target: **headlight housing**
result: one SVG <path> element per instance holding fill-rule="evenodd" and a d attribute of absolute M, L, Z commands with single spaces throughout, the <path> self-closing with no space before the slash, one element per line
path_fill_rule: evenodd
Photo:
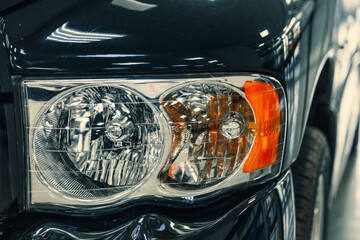
<path fill-rule="evenodd" d="M 204 198 L 227 191 L 230 187 L 240 187 L 266 181 L 279 174 L 284 144 L 286 114 L 284 92 L 278 81 L 270 77 L 259 75 L 222 74 L 209 76 L 204 74 L 178 78 L 174 76 L 113 79 L 68 79 L 50 80 L 28 79 L 23 82 L 24 110 L 27 121 L 26 125 L 28 158 L 28 208 L 41 208 L 54 205 L 80 212 L 97 210 L 101 211 L 130 200 L 152 197 L 178 201 Z"/>
<path fill-rule="evenodd" d="M 135 186 L 143 180 L 157 164 L 163 151 L 163 139 L 160 128 L 159 120 L 154 107 L 139 95 L 129 89 L 110 86 L 97 86 L 85 85 L 84 87 L 76 88 L 59 95 L 44 108 L 37 121 L 30 140 L 30 145 L 33 149 L 34 163 L 40 178 L 46 186 L 51 187 L 54 192 L 59 192 L 75 199 L 81 200 L 92 200 L 110 197 Z"/>

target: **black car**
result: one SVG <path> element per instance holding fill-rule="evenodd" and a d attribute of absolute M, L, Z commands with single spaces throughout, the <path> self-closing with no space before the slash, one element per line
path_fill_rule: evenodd
<path fill-rule="evenodd" d="M 327 213 L 337 192 L 343 171 L 354 144 L 360 116 L 359 77 L 360 3 L 348 0 L 162 0 L 2 0 L 0 4 L 0 238 L 9 239 L 319 239 L 325 238 Z"/>

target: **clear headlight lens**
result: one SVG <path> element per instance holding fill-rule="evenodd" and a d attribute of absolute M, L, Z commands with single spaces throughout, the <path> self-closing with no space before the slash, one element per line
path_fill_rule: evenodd
<path fill-rule="evenodd" d="M 168 162 L 163 173 L 163 181 L 167 183 L 180 184 L 184 187 L 205 187 L 209 184 L 218 182 L 226 178 L 241 166 L 244 173 L 253 172 L 266 167 L 278 161 L 278 153 L 279 135 L 281 130 L 280 117 L 281 109 L 278 94 L 273 86 L 266 82 L 246 81 L 242 90 L 232 88 L 228 85 L 217 83 L 201 83 L 182 86 L 165 95 L 161 100 L 172 128 L 172 148 Z"/>
<path fill-rule="evenodd" d="M 255 131 L 253 127 L 255 124 L 255 117 L 251 107 L 245 97 L 244 93 L 237 89 L 218 83 L 197 83 L 183 86 L 162 97 L 161 102 L 168 116 L 172 129 L 172 148 L 167 167 L 165 172 L 165 176 L 169 176 L 168 182 L 177 183 L 182 183 L 194 186 L 206 187 L 207 184 L 216 182 L 225 178 L 240 166 L 252 147 L 255 136 Z"/>
<path fill-rule="evenodd" d="M 113 87 L 87 87 L 74 90 L 54 100 L 40 117 L 34 129 L 34 161 L 40 175 L 47 185 L 55 190 L 77 198 L 86 199 L 100 198 L 118 193 L 137 184 L 156 166 L 163 148 L 163 141 L 160 132 L 160 126 L 154 114 L 154 110 L 141 98 L 129 90 Z M 114 186 L 123 188 L 111 188 Z"/>
<path fill-rule="evenodd" d="M 23 82 L 24 110 L 25 110 L 28 157 L 28 208 L 43 208 L 51 204 L 79 212 L 100 209 L 120 204 L 127 201 L 145 197 L 165 198 L 174 201 L 205 198 L 235 186 L 239 188 L 274 178 L 279 173 L 283 151 L 286 119 L 284 91 L 275 79 L 258 75 L 215 74 L 186 78 L 177 78 L 172 76 L 156 79 L 151 78 L 135 79 L 39 80 L 27 80 Z"/>

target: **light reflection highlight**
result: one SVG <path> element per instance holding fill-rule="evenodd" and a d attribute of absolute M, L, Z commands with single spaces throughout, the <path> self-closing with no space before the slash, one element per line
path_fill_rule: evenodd
<path fill-rule="evenodd" d="M 269 35 L 269 32 L 266 28 L 264 31 L 260 32 L 260 36 L 264 38 L 265 37 Z"/>
<path fill-rule="evenodd" d="M 189 58 L 184 58 L 184 60 L 191 61 L 199 60 L 203 60 L 205 58 L 203 57 L 193 57 Z"/>
<path fill-rule="evenodd" d="M 68 22 L 67 22 L 57 29 L 46 38 L 46 40 L 56 41 L 57 42 L 78 43 L 88 43 L 101 41 L 108 40 L 116 38 L 121 38 L 126 36 L 127 35 L 117 34 L 99 33 L 87 32 L 81 31 L 74 29 L 68 27 Z"/>
<path fill-rule="evenodd" d="M 113 63 L 113 65 L 127 66 L 136 65 L 142 65 L 151 64 L 148 62 L 126 62 L 122 63 Z"/>
<path fill-rule="evenodd" d="M 129 57 L 143 57 L 147 55 L 143 54 L 95 54 L 93 55 L 77 55 L 77 57 L 88 58 L 112 58 Z"/>
<path fill-rule="evenodd" d="M 110 3 L 113 5 L 125 8 L 126 9 L 136 11 L 146 11 L 156 7 L 158 6 L 156 4 L 152 4 L 144 3 L 134 0 L 114 0 Z"/>

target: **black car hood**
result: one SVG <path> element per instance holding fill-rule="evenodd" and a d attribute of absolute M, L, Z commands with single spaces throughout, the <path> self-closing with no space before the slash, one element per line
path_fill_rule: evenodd
<path fill-rule="evenodd" d="M 15 6 L 26 2 L 28 0 L 1 0 L 0 7 L 0 16 L 3 14 L 1 14 L 2 12 L 11 11 L 11 9 L 9 8 L 15 7 Z"/>
<path fill-rule="evenodd" d="M 275 46 L 290 20 L 289 10 L 293 7 L 286 4 L 284 0 L 208 0 L 185 0 L 181 1 L 169 0 L 158 1 L 152 0 L 126 0 L 94 1 L 72 0 L 65 1 L 57 0 L 40 0 L 25 6 L 4 16 L 6 32 L 9 40 L 8 47 L 12 69 L 14 73 L 43 71 L 48 72 L 93 73 L 110 72 L 141 72 L 164 71 L 172 72 L 183 71 L 214 71 L 226 68 L 230 69 L 258 67 L 268 64 L 262 55 L 264 47 Z"/>

